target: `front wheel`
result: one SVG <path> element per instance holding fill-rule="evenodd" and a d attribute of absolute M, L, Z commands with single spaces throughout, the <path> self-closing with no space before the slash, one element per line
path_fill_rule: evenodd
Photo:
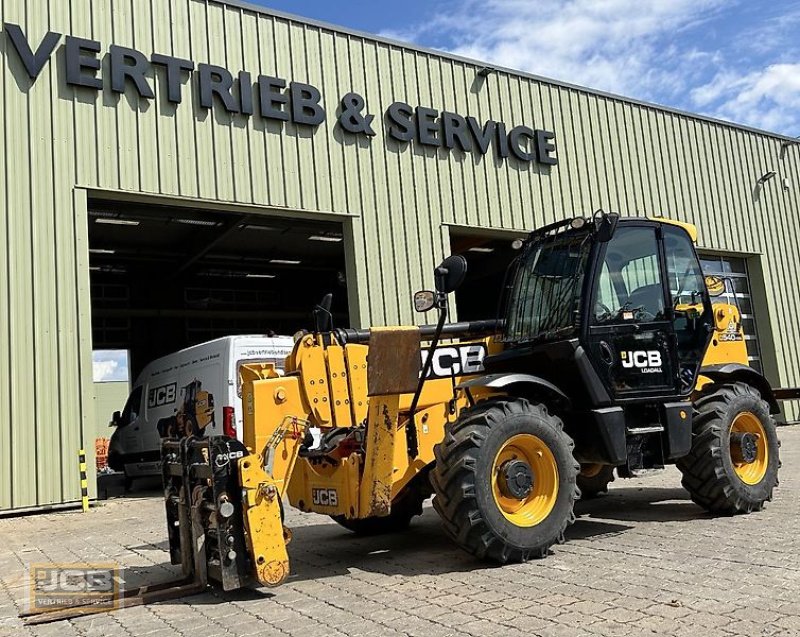
<path fill-rule="evenodd" d="M 682 484 L 690 494 L 693 501 L 711 512 L 734 514 L 760 510 L 766 501 L 771 500 L 774 488 L 778 485 L 779 453 L 780 444 L 774 420 L 766 403 L 755 388 L 743 382 L 720 385 L 716 390 L 700 397 L 695 403 L 692 447 L 689 454 L 676 463 L 683 475 Z"/>
<path fill-rule="evenodd" d="M 435 446 L 435 465 L 430 475 L 435 495 L 433 506 L 441 517 L 446 533 L 463 549 L 475 555 L 504 563 L 545 556 L 552 545 L 564 541 L 564 531 L 574 520 L 574 503 L 579 495 L 575 480 L 580 467 L 573 457 L 574 442 L 563 430 L 561 420 L 548 412 L 545 405 L 531 403 L 525 399 L 504 397 L 484 400 L 461 413 L 457 421 L 447 426 L 444 441 Z"/>

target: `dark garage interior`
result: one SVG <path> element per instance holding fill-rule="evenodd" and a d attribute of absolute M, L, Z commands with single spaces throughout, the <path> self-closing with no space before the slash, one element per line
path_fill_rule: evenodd
<path fill-rule="evenodd" d="M 228 335 L 245 334 L 289 335 L 311 327 L 311 311 L 326 293 L 333 292 L 334 324 L 347 326 L 348 312 L 342 224 L 258 215 L 249 215 L 147 205 L 98 202 L 90 202 L 89 235 L 93 342 L 94 350 L 129 350 L 132 380 L 145 364 L 158 357 L 201 342 Z"/>
<path fill-rule="evenodd" d="M 496 318 L 508 266 L 520 253 L 512 247 L 516 237 L 502 236 L 490 236 L 469 232 L 459 233 L 451 228 L 451 254 L 461 254 L 466 258 L 468 266 L 466 280 L 456 292 L 455 297 L 459 320 L 464 321 Z"/>

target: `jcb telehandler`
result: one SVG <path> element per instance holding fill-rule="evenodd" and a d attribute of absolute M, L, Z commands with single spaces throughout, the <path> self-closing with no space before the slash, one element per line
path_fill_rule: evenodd
<path fill-rule="evenodd" d="M 631 478 L 637 471 L 676 463 L 692 499 L 707 510 L 725 515 L 761 510 L 778 483 L 779 445 L 774 418 L 781 394 L 748 364 L 738 308 L 712 299 L 729 285 L 723 278 L 704 278 L 694 246 L 695 227 L 663 219 L 624 218 L 601 212 L 556 223 L 532 232 L 509 269 L 501 320 L 447 324 L 447 297 L 463 280 L 467 265 L 461 256 L 448 257 L 435 272 L 435 291 L 415 294 L 416 310 L 440 312 L 437 326 L 332 330 L 326 303 L 316 308 L 316 331 L 299 335 L 281 378 L 270 365 L 246 365 L 242 371 L 244 428 L 240 438 L 191 436 L 163 443 L 163 475 L 172 562 L 182 564 L 186 580 L 176 588 L 130 592 L 126 605 L 198 590 L 212 579 L 228 590 L 249 584 L 278 585 L 289 575 L 289 530 L 283 527 L 283 499 L 302 511 L 323 513 L 357 534 L 404 530 L 429 495 L 448 535 L 467 552 L 501 563 L 545 556 L 574 519 L 573 506 L 580 495 L 604 491 L 614 472 Z"/>

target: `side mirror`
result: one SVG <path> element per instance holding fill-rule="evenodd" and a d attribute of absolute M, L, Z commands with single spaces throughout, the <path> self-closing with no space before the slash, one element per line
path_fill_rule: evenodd
<path fill-rule="evenodd" d="M 465 258 L 460 255 L 452 255 L 444 260 L 434 271 L 436 288 L 436 291 L 442 294 L 448 294 L 454 292 L 464 281 L 467 271 L 467 263 Z"/>
<path fill-rule="evenodd" d="M 414 308 L 416 312 L 423 313 L 433 309 L 436 305 L 436 293 L 432 291 L 420 291 L 414 294 Z"/>
<path fill-rule="evenodd" d="M 313 315 L 314 329 L 316 333 L 325 333 L 331 331 L 333 322 L 331 311 L 333 295 L 329 293 L 325 295 L 320 303 L 313 310 Z"/>
<path fill-rule="evenodd" d="M 710 296 L 715 297 L 722 295 L 726 290 L 725 280 L 721 277 L 712 275 L 705 276 L 705 284 Z"/>
<path fill-rule="evenodd" d="M 607 243 L 613 238 L 619 219 L 619 213 L 605 213 L 601 212 L 595 215 L 595 228 L 597 240 L 602 243 Z"/>
<path fill-rule="evenodd" d="M 114 411 L 112 417 L 111 421 L 109 424 L 110 427 L 117 427 L 120 425 L 121 419 L 121 412 L 119 411 Z"/>

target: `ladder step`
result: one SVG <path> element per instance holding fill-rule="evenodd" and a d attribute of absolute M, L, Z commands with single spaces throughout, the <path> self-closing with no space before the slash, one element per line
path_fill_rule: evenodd
<path fill-rule="evenodd" d="M 655 426 L 632 428 L 627 428 L 626 431 L 628 435 L 637 435 L 663 432 L 664 430 L 663 426 L 659 425 L 653 425 Z"/>

